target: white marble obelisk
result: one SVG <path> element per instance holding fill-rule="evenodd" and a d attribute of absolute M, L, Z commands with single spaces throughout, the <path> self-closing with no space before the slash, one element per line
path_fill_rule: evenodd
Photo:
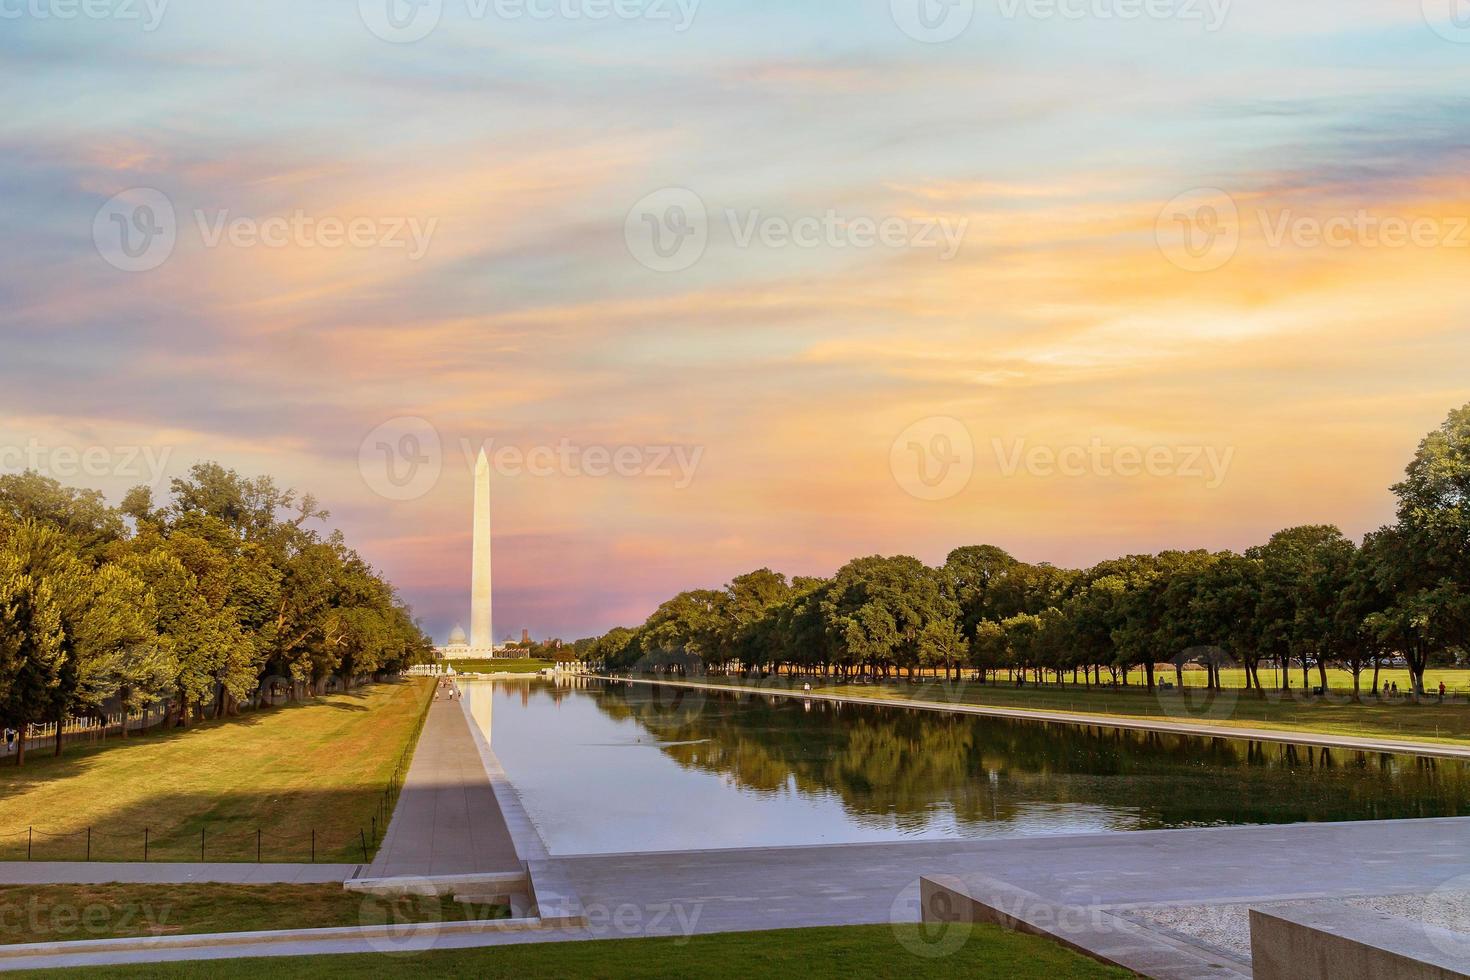
<path fill-rule="evenodd" d="M 492 589 L 490 465 L 487 455 L 482 448 L 476 464 L 475 473 L 470 648 L 473 654 L 488 656 L 493 655 L 494 643 L 492 624 Z"/>

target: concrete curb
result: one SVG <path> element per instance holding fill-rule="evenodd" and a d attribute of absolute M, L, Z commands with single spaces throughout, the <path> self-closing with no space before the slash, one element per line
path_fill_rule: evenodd
<path fill-rule="evenodd" d="M 529 876 L 523 871 L 515 872 L 467 874 L 462 875 L 410 876 L 379 878 L 356 878 L 344 882 L 344 890 L 356 893 L 383 895 L 447 895 L 477 889 L 484 889 L 491 893 L 524 892 L 529 886 Z"/>
<path fill-rule="evenodd" d="M 356 864 L 215 863 L 157 862 L 0 862 L 0 885 L 98 884 L 214 884 L 237 885 L 303 884 L 339 884 L 360 873 L 364 865 Z"/>
<path fill-rule="evenodd" d="M 23 963 L 6 962 L 32 958 L 79 954 L 98 954 L 185 949 L 204 947 L 264 945 L 284 942 L 333 942 L 343 940 L 380 938 L 394 943 L 419 942 L 443 935 L 507 932 L 546 928 L 539 918 L 508 919 L 374 926 L 338 927 L 304 930 L 285 930 L 67 941 L 50 943 L 0 945 L 0 962 L 6 969 L 24 967 Z"/>

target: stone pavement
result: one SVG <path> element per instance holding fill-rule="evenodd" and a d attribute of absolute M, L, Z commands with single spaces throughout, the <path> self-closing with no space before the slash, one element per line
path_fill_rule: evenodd
<path fill-rule="evenodd" d="M 214 883 L 227 884 L 298 884 L 341 883 L 354 876 L 362 866 L 351 864 L 138 863 L 84 862 L 2 862 L 0 866 L 0 885 L 81 884 L 104 884 L 108 883 L 151 884 Z"/>
<path fill-rule="evenodd" d="M 363 873 L 364 877 L 434 876 L 522 870 L 522 865 L 459 699 L 450 700 L 446 684 L 435 694 L 388 830 L 372 864 Z"/>
<path fill-rule="evenodd" d="M 443 949 L 502 944 L 918 921 L 920 875 L 976 876 L 1002 880 L 1054 902 L 1119 910 L 1157 904 L 1284 900 L 1431 891 L 1470 872 L 1470 817 L 1420 820 L 1174 830 L 1011 840 L 945 841 L 565 857 L 551 859 L 579 892 L 590 923 L 586 927 L 509 933 L 439 935 L 424 943 L 424 948 Z M 28 966 L 79 966 L 103 963 L 382 951 L 366 938 L 240 946 L 223 941 L 184 949 L 65 955 L 25 961 L 0 960 L 0 969 Z M 916 955 L 916 970 L 929 961 Z"/>

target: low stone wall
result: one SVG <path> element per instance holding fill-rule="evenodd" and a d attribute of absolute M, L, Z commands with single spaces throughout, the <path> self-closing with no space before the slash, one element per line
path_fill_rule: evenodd
<path fill-rule="evenodd" d="M 1337 903 L 1312 903 L 1250 911 L 1252 957 L 1255 980 L 1427 980 L 1470 980 L 1470 935 L 1453 932 L 1410 919 L 1348 907 Z"/>

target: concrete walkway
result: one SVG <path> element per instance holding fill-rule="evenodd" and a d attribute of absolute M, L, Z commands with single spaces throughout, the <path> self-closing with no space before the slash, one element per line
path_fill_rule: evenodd
<path fill-rule="evenodd" d="M 390 825 L 375 859 L 362 875 L 370 878 L 447 876 L 484 872 L 521 871 L 522 866 L 460 701 L 448 698 L 448 685 L 436 692 Z"/>
<path fill-rule="evenodd" d="M 704 689 L 747 695 L 775 696 L 808 700 L 873 705 L 1033 721 L 1052 722 L 1201 736 L 1250 740 L 1381 753 L 1395 753 L 1470 760 L 1470 745 L 1314 733 L 1310 732 L 1215 725 L 1189 721 L 1157 721 L 1117 715 L 1010 708 L 968 704 L 803 692 L 799 690 L 639 678 L 623 678 L 589 675 L 601 680 Z"/>
<path fill-rule="evenodd" d="M 197 883 L 242 884 L 298 884 L 341 883 L 353 877 L 362 866 L 347 864 L 151 863 L 71 862 L 2 862 L 0 866 L 0 885 L 85 884 L 123 883 L 128 884 L 174 884 Z"/>
<path fill-rule="evenodd" d="M 1000 881 L 1061 904 L 1122 910 L 1154 905 L 1258 902 L 1431 891 L 1470 872 L 1470 817 L 1422 820 L 1174 830 L 1030 839 L 920 842 L 552 858 L 580 893 L 590 921 L 587 927 L 493 934 L 441 934 L 405 939 L 399 951 L 460 948 L 515 943 L 681 935 L 832 925 L 911 923 L 919 921 L 919 876 Z M 381 943 L 365 938 L 241 945 L 223 939 L 187 949 L 81 954 L 0 961 L 0 969 L 190 959 L 385 951 Z M 915 970 L 930 960 L 915 950 Z"/>

